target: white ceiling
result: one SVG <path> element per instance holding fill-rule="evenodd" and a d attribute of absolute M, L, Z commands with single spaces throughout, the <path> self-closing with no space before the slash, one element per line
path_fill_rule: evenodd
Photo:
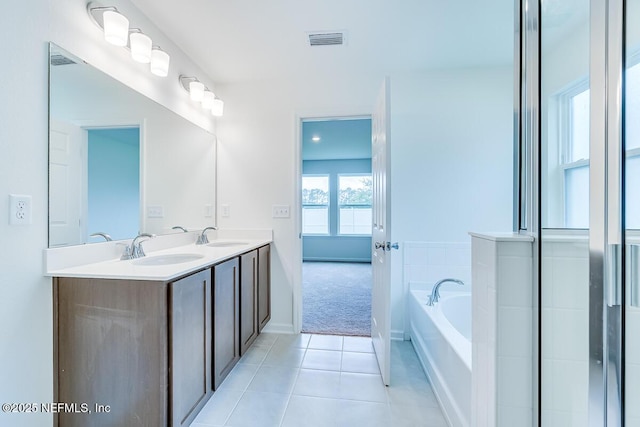
<path fill-rule="evenodd" d="M 217 82 L 243 81 L 298 75 L 349 73 L 366 73 L 385 74 L 454 67 L 504 65 L 512 63 L 514 33 L 513 0 L 324 0 L 318 1 L 290 0 L 133 0 L 131 1 Z M 309 47 L 307 40 L 308 31 L 346 31 L 346 46 Z"/>

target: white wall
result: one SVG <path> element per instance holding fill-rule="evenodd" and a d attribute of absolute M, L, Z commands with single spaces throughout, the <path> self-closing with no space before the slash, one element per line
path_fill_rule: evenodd
<path fill-rule="evenodd" d="M 446 70 L 428 73 L 397 76 L 392 80 L 392 177 L 392 232 L 394 241 L 433 243 L 470 243 L 468 231 L 512 231 L 512 199 L 513 175 L 512 162 L 513 68 L 507 67 L 493 68 Z M 422 275 L 402 278 L 402 257 L 393 257 L 392 330 L 402 331 L 404 322 L 404 305 L 408 282 L 412 280 L 431 280 L 435 271 L 427 271 Z M 443 260 L 443 264 L 455 264 L 455 260 Z"/>
<path fill-rule="evenodd" d="M 33 0 L 28 2 L 10 2 L 3 5 L 4 20 L 0 30 L 0 52 L 5 59 L 0 87 L 0 116 L 2 120 L 0 131 L 0 249 L 0 380 L 0 402 L 51 402 L 53 398 L 52 353 L 52 304 L 51 281 L 42 276 L 42 250 L 47 247 L 48 91 L 48 40 L 53 41 L 125 81 L 132 86 L 212 131 L 215 125 L 190 105 L 177 83 L 177 74 L 196 74 L 204 81 L 205 75 L 189 61 L 126 1 L 113 2 L 161 44 L 172 56 L 171 76 L 164 80 L 154 76 L 127 57 L 125 50 L 107 45 L 85 11 L 85 0 Z M 28 226 L 8 226 L 8 197 L 10 193 L 31 195 L 33 199 L 33 224 Z M 51 414 L 0 414 L 0 425 L 41 427 L 51 424 Z"/>
<path fill-rule="evenodd" d="M 510 231 L 512 227 L 512 67 L 458 70 L 391 76 L 392 213 L 393 217 L 392 237 L 394 241 L 468 242 L 467 232 L 473 230 Z M 289 204 L 294 208 L 296 203 L 298 158 L 297 121 L 300 117 L 333 116 L 370 113 L 383 76 L 367 75 L 363 76 L 334 76 L 330 81 L 313 78 L 286 81 L 274 80 L 218 86 L 218 91 L 225 100 L 225 117 L 219 124 L 219 166 L 218 203 L 230 205 L 231 217 L 218 219 L 222 228 L 274 228 L 273 279 L 273 310 L 271 327 L 281 330 L 291 330 L 294 318 L 293 303 L 300 276 L 300 249 L 295 219 L 271 219 L 272 204 Z M 404 327 L 404 296 L 402 254 L 397 252 L 392 257 L 392 328 L 398 337 Z"/>

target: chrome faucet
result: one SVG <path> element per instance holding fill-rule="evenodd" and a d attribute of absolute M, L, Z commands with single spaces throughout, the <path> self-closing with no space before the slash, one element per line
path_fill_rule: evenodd
<path fill-rule="evenodd" d="M 181 230 L 186 233 L 187 232 L 189 231 L 185 228 L 181 226 L 175 226 L 173 227 L 172 228 L 172 229 L 177 230 Z"/>
<path fill-rule="evenodd" d="M 144 257 L 145 255 L 143 248 L 141 245 L 142 241 L 138 242 L 138 240 L 145 237 L 148 238 L 152 238 L 156 235 L 145 233 L 141 233 L 134 238 L 130 246 L 126 246 L 123 255 L 121 256 L 121 260 L 127 260 L 139 258 Z"/>
<path fill-rule="evenodd" d="M 102 237 L 106 240 L 104 241 L 112 241 L 112 239 L 110 235 L 106 233 L 102 232 L 95 232 L 90 235 L 90 237 Z"/>
<path fill-rule="evenodd" d="M 210 243 L 209 242 L 206 233 L 209 230 L 217 230 L 217 228 L 215 227 L 209 226 L 211 227 L 206 227 L 199 236 L 196 242 L 197 245 L 201 245 Z"/>
<path fill-rule="evenodd" d="M 446 278 L 440 280 L 434 284 L 433 288 L 426 305 L 433 306 L 439 301 L 440 295 L 439 289 L 442 284 L 449 282 L 456 283 L 460 285 L 464 286 L 464 282 L 460 280 L 451 278 Z"/>

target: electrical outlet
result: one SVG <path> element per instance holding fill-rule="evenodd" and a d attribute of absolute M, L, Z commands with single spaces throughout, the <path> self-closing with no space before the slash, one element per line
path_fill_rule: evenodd
<path fill-rule="evenodd" d="M 213 217 L 213 206 L 210 204 L 205 204 L 204 207 L 204 217 L 209 218 Z"/>
<path fill-rule="evenodd" d="M 30 195 L 19 195 L 9 194 L 10 201 L 9 206 L 10 207 L 9 220 L 9 225 L 28 225 L 32 223 L 31 203 L 32 199 Z"/>
<path fill-rule="evenodd" d="M 224 204 L 220 206 L 221 210 L 221 216 L 224 217 L 230 217 L 230 205 L 228 204 Z"/>
<path fill-rule="evenodd" d="M 272 208 L 272 217 L 275 218 L 289 218 L 290 216 L 290 209 L 289 205 L 273 205 Z"/>
<path fill-rule="evenodd" d="M 155 205 L 153 206 L 147 206 L 147 218 L 162 218 L 164 217 L 163 208 L 162 206 Z"/>

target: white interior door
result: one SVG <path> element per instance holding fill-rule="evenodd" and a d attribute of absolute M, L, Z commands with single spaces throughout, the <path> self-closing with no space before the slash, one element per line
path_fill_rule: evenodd
<path fill-rule="evenodd" d="M 389 154 L 390 142 L 390 131 L 389 79 L 387 76 L 380 91 L 372 117 L 372 161 L 373 193 L 372 262 L 373 280 L 371 309 L 372 313 L 371 326 L 371 334 L 376 355 L 383 381 L 386 385 L 390 384 L 390 270 L 389 250 L 391 217 L 390 212 L 390 158 Z"/>
<path fill-rule="evenodd" d="M 49 220 L 49 246 L 52 247 L 79 244 L 83 243 L 83 236 L 81 219 L 83 202 L 83 160 L 82 149 L 83 141 L 86 137 L 86 132 L 81 128 L 67 123 L 51 120 L 50 125 Z"/>

